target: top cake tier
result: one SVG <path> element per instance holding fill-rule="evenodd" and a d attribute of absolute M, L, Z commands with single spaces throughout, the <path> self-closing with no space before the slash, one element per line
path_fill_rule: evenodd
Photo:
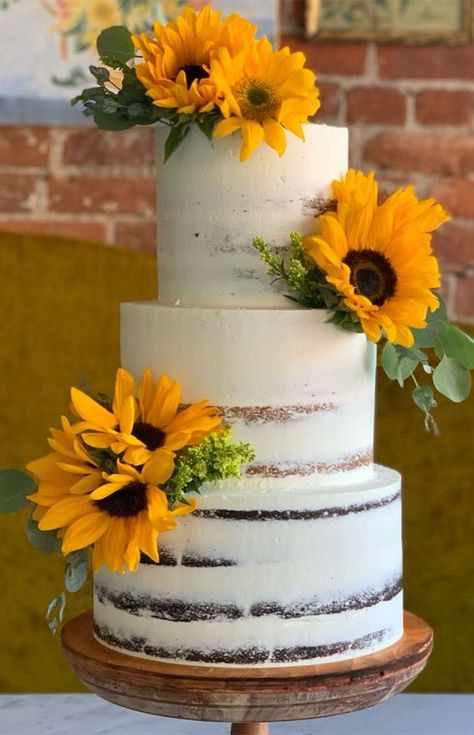
<path fill-rule="evenodd" d="M 235 136 L 211 142 L 194 126 L 187 138 L 167 162 L 163 163 L 164 142 L 169 131 L 166 127 L 157 129 L 157 154 L 159 299 L 162 304 L 179 304 L 192 306 L 272 308 L 282 305 L 282 296 L 268 278 L 265 267 L 252 245 L 253 237 L 260 236 L 275 246 L 286 246 L 290 232 L 295 231 L 306 234 L 315 230 L 314 218 L 330 196 L 331 182 L 345 174 L 348 164 L 348 129 L 319 125 L 306 125 L 304 142 L 292 134 L 287 136 L 287 150 L 281 159 L 268 146 L 260 146 L 250 159 L 242 164 L 239 160 L 240 140 Z"/>

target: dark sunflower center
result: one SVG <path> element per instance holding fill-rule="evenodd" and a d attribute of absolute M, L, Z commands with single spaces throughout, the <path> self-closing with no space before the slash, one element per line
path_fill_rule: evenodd
<path fill-rule="evenodd" d="M 147 508 L 146 489 L 146 485 L 137 481 L 133 481 L 126 485 L 121 489 L 103 499 L 94 501 L 95 505 L 103 512 L 107 513 L 109 516 L 127 518 L 136 516 L 141 512 Z"/>
<path fill-rule="evenodd" d="M 165 434 L 158 428 L 148 423 L 142 422 L 136 422 L 133 427 L 132 432 L 133 435 L 145 444 L 146 448 L 152 452 L 164 444 Z"/>
<path fill-rule="evenodd" d="M 196 79 L 197 80 L 204 79 L 209 77 L 209 73 L 201 66 L 196 64 L 189 64 L 182 67 L 179 71 L 184 71 L 185 73 L 188 90 Z"/>
<path fill-rule="evenodd" d="M 368 249 L 349 251 L 343 261 L 350 269 L 350 281 L 358 294 L 366 297 L 375 305 L 380 306 L 396 293 L 397 278 L 395 270 L 382 253 Z"/>

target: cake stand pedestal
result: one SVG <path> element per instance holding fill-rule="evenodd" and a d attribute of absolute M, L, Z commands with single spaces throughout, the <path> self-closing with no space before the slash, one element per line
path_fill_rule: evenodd
<path fill-rule="evenodd" d="M 432 650 L 432 630 L 423 620 L 407 611 L 404 618 L 404 636 L 397 643 L 376 653 L 340 662 L 267 668 L 219 667 L 165 663 L 123 654 L 100 644 L 92 635 L 92 614 L 90 610 L 68 622 L 62 630 L 62 643 L 67 660 L 77 676 L 89 689 L 110 702 L 146 713 L 184 719 L 232 723 L 231 735 L 268 735 L 268 722 L 314 718 L 346 713 L 378 704 L 403 690 L 422 670 Z"/>

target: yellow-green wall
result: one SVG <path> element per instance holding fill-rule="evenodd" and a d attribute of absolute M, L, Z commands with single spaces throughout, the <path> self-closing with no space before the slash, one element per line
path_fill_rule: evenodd
<path fill-rule="evenodd" d="M 67 407 L 69 386 L 88 382 L 92 389 L 110 391 L 119 361 L 119 302 L 156 297 L 156 263 L 149 257 L 91 243 L 82 243 L 60 238 L 0 234 L 0 467 L 22 467 L 27 460 L 47 452 L 46 435 Z M 436 413 L 442 432 L 438 439 L 424 434 L 422 414 L 412 404 L 408 391 L 403 391 L 380 375 L 378 391 L 376 461 L 399 469 L 404 475 L 404 514 L 406 607 L 427 619 L 435 627 L 435 649 L 429 665 L 412 688 L 421 691 L 473 691 L 474 685 L 472 654 L 474 647 L 474 547 L 473 485 L 471 475 L 474 432 L 472 401 L 455 406 L 444 400 Z M 23 534 L 24 517 L 20 514 L 10 517 L 0 516 L 0 578 L 2 594 L 0 636 L 0 691 L 70 691 L 82 689 L 63 661 L 58 641 L 48 631 L 44 616 L 49 600 L 62 590 L 62 559 L 44 556 L 30 547 Z M 88 605 L 88 594 L 70 601 L 69 615 Z"/>

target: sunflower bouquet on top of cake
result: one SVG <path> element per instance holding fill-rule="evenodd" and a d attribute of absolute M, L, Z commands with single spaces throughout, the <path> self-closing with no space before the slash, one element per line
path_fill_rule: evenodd
<path fill-rule="evenodd" d="M 199 13 L 187 6 L 178 18 L 165 25 L 156 20 L 152 33 L 133 34 L 125 26 L 115 26 L 105 30 L 98 38 L 97 47 L 102 65 L 89 67 L 98 85 L 85 90 L 73 100 L 73 104 L 82 103 L 84 114 L 92 117 L 101 129 L 118 130 L 161 122 L 171 127 L 165 148 L 165 159 L 169 157 L 184 139 L 194 123 L 210 138 L 226 136 L 238 131 L 242 134 L 241 160 L 246 160 L 263 140 L 281 156 L 286 149 L 286 130 L 304 139 L 302 126 L 319 108 L 319 93 L 315 83 L 315 74 L 305 67 L 305 57 L 301 52 L 291 53 L 288 47 L 275 51 L 266 36 L 255 40 L 256 27 L 235 12 L 223 20 L 220 12 L 206 5 Z"/>

